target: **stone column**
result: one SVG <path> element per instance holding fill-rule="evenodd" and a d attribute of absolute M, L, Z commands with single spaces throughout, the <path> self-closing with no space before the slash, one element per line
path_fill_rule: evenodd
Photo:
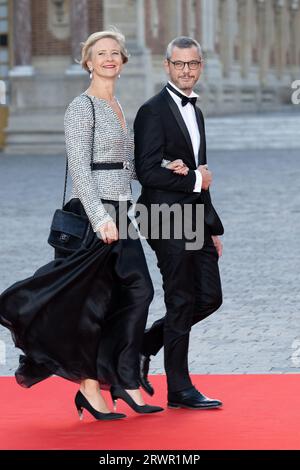
<path fill-rule="evenodd" d="M 202 33 L 201 14 L 201 0 L 198 0 L 195 5 L 196 24 L 196 38 L 198 41 L 199 42 L 201 41 Z"/>
<path fill-rule="evenodd" d="M 278 79 L 281 79 L 284 72 L 285 66 L 284 34 L 283 15 L 284 0 L 274 0 L 275 28 L 276 48 L 275 46 L 276 68 L 276 74 Z"/>
<path fill-rule="evenodd" d="M 214 45 L 215 33 L 214 12 L 214 8 L 215 4 L 214 0 L 202 0 L 202 47 L 206 54 L 212 56 L 214 55 Z"/>
<path fill-rule="evenodd" d="M 268 19 L 267 4 L 266 0 L 256 0 L 257 4 L 257 9 L 258 31 L 258 42 L 259 64 L 259 78 L 261 83 L 264 84 L 266 80 L 267 75 L 269 68 L 269 60 L 270 56 L 269 45 L 269 37 L 270 37 L 268 29 Z"/>
<path fill-rule="evenodd" d="M 222 66 L 219 58 L 216 53 L 215 48 L 215 39 L 216 35 L 215 26 L 216 5 L 217 5 L 215 0 L 202 0 L 201 5 L 201 29 L 202 35 L 201 40 L 201 44 L 205 59 L 205 64 L 204 75 L 207 79 L 212 78 L 216 82 L 222 78 Z"/>
<path fill-rule="evenodd" d="M 88 0 L 72 0 L 70 3 L 70 11 L 71 33 L 71 39 L 72 63 L 65 73 L 70 74 L 78 74 L 85 73 L 82 69 L 80 65 L 75 62 L 75 60 L 80 60 L 81 56 L 81 48 L 80 43 L 86 40 L 88 36 L 89 32 L 88 15 Z"/>
<path fill-rule="evenodd" d="M 216 31 L 216 26 L 218 10 L 218 2 L 215 0 L 201 0 L 201 4 L 200 19 L 201 23 L 199 29 L 201 32 L 200 42 L 204 58 L 204 68 L 203 73 L 198 84 L 198 91 L 200 92 L 201 100 L 201 106 L 205 113 L 207 109 L 212 110 L 217 113 L 221 106 L 223 89 L 222 64 L 220 58 L 215 49 Z"/>
<path fill-rule="evenodd" d="M 239 0 L 240 12 L 240 26 L 241 48 L 241 55 L 240 59 L 241 65 L 241 74 L 242 78 L 247 78 L 249 74 L 250 69 L 252 60 L 252 53 L 251 49 L 252 41 L 252 30 L 253 26 L 251 20 L 252 14 L 251 4 L 251 0 Z"/>
<path fill-rule="evenodd" d="M 182 35 L 182 0 L 176 0 L 176 19 L 175 17 L 176 23 L 176 34 L 174 34 L 178 37 Z"/>
<path fill-rule="evenodd" d="M 297 52 L 298 47 L 297 46 L 297 19 L 299 8 L 299 0 L 290 0 L 289 4 L 290 16 L 290 42 L 291 64 L 291 73 L 293 79 L 298 79 L 299 75 L 297 63 L 298 63 Z"/>
<path fill-rule="evenodd" d="M 234 55 L 234 41 L 232 20 L 234 17 L 234 0 L 220 0 L 220 11 L 219 9 L 220 17 L 220 55 L 223 66 L 223 73 L 224 77 L 229 78 L 230 74 L 233 63 Z"/>
<path fill-rule="evenodd" d="M 137 39 L 137 43 L 140 48 L 144 48 L 145 46 L 145 25 L 144 0 L 137 0 L 136 8 L 137 10 L 137 21 L 136 25 L 137 31 L 136 30 Z"/>
<path fill-rule="evenodd" d="M 10 72 L 10 76 L 29 76 L 33 74 L 32 59 L 32 35 L 31 12 L 31 0 L 13 0 L 13 48 L 15 64 L 13 68 Z"/>

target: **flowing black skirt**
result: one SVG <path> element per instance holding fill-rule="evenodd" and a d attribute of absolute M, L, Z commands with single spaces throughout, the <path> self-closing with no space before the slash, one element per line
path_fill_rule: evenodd
<path fill-rule="evenodd" d="M 118 383 L 129 389 L 138 388 L 139 353 L 148 314 L 148 309 L 153 297 L 153 288 L 140 240 L 131 238 L 121 239 L 109 245 L 104 244 L 93 231 L 88 246 L 80 249 L 66 258 L 56 253 L 56 259 L 41 267 L 30 277 L 15 283 L 4 291 L 0 296 L 0 323 L 11 331 L 15 346 L 23 351 L 18 369 L 15 374 L 17 382 L 22 386 L 28 387 L 54 374 L 76 382 L 89 378 L 98 380 L 103 387 Z M 82 215 L 84 211 L 79 199 L 72 199 L 70 203 L 74 212 Z"/>

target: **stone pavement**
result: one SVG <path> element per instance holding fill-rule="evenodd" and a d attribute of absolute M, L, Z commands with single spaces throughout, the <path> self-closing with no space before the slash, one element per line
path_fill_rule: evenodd
<path fill-rule="evenodd" d="M 224 254 L 220 261 L 224 301 L 219 311 L 193 328 L 190 346 L 190 370 L 194 373 L 300 373 L 300 268 L 299 234 L 300 230 L 300 151 L 296 150 L 276 150 L 249 150 L 211 151 L 208 156 L 210 167 L 214 174 L 214 182 L 211 190 L 214 203 L 222 217 L 226 232 L 223 238 Z M 61 202 L 64 174 L 64 160 L 62 156 L 6 156 L 0 155 L 0 291 L 17 281 L 28 277 L 40 266 L 52 259 L 52 250 L 46 242 L 53 211 Z M 0 375 L 12 375 L 17 365 L 19 352 L 13 347 L 9 332 L 0 327 Z M 149 324 L 165 313 L 160 278 L 153 253 L 144 241 L 144 246 L 156 293 L 149 315 Z M 153 360 L 151 373 L 163 373 L 163 355 L 161 351 Z M 139 191 L 138 184 L 134 184 L 135 197 Z"/>
<path fill-rule="evenodd" d="M 205 122 L 206 128 L 207 146 L 210 151 L 215 150 L 240 150 L 259 149 L 263 150 L 268 149 L 300 149 L 300 135 L 299 131 L 300 125 L 300 111 L 299 106 L 288 106 L 285 111 L 264 113 L 220 116 L 206 118 Z"/>

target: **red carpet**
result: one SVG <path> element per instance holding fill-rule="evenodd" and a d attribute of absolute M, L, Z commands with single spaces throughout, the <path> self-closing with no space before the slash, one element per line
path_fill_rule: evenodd
<path fill-rule="evenodd" d="M 175 450 L 188 449 L 195 450 L 238 449 L 300 449 L 300 375 L 237 375 L 193 376 L 194 384 L 208 396 L 220 398 L 224 403 L 223 410 L 198 411 L 166 409 L 165 412 L 150 416 L 137 415 L 123 403 L 119 402 L 118 411 L 124 412 L 129 416 L 126 420 L 115 422 L 96 422 L 87 412 L 80 423 L 73 403 L 73 399 L 77 389 L 76 385 L 58 378 L 51 378 L 30 389 L 23 389 L 15 383 L 14 378 L 4 377 L 0 378 L 0 401 L 1 405 L 0 432 L 0 449 L 79 449 L 117 449 L 124 450 L 171 449 Z M 155 376 L 151 378 L 156 390 L 155 398 L 147 399 L 149 403 L 165 406 L 166 389 L 164 376 Z"/>

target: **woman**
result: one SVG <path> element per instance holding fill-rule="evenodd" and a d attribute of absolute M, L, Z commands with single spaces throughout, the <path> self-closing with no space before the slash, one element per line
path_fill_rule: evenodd
<path fill-rule="evenodd" d="M 105 31 L 92 34 L 83 45 L 81 65 L 91 76 L 90 87 L 70 103 L 65 115 L 65 133 L 68 162 L 73 184 L 72 197 L 67 205 L 69 210 L 88 217 L 93 232 L 88 247 L 81 248 L 69 257 L 57 256 L 55 260 L 39 269 L 32 277 L 14 284 L 0 296 L 0 322 L 11 330 L 16 346 L 24 351 L 16 376 L 18 382 L 26 388 L 54 373 L 80 383 L 80 388 L 75 398 L 75 404 L 81 418 L 83 409 L 87 410 L 98 420 L 124 418 L 123 414 L 111 413 L 101 392 L 100 385 L 110 388 L 113 400 L 122 399 L 138 413 L 149 413 L 163 411 L 161 407 L 146 405 L 139 390 L 139 353 L 149 307 L 153 297 L 153 288 L 140 240 L 127 237 L 119 239 L 118 218 L 109 208 L 114 207 L 117 216 L 121 217 L 121 201 L 126 201 L 126 222 L 128 227 L 127 211 L 132 197 L 130 183 L 135 174 L 133 159 L 133 136 L 130 131 L 119 103 L 114 95 L 115 84 L 128 58 L 124 44 L 124 38 L 119 32 Z"/>

